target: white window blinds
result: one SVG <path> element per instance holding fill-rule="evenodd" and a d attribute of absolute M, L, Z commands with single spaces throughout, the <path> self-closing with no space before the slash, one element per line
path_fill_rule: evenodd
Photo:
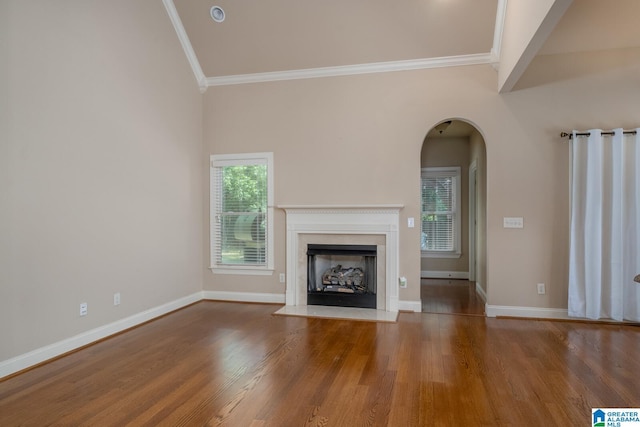
<path fill-rule="evenodd" d="M 421 251 L 448 252 L 455 253 L 459 252 L 459 236 L 460 230 L 459 211 L 460 167 L 450 167 L 448 168 L 424 168 L 422 172 L 421 189 L 422 202 L 421 223 Z"/>
<path fill-rule="evenodd" d="M 212 156 L 211 173 L 211 259 L 213 268 L 246 267 L 267 268 L 271 263 L 269 249 L 270 248 L 272 213 L 269 190 L 269 158 L 257 155 Z"/>

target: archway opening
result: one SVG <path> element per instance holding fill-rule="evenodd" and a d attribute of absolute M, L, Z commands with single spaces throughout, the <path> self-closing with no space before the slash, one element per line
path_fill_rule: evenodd
<path fill-rule="evenodd" d="M 420 219 L 421 235 L 421 289 L 422 311 L 428 312 L 484 315 L 487 293 L 486 270 L 486 147 L 484 138 L 478 128 L 468 120 L 457 118 L 449 118 L 436 123 L 425 136 L 421 152 L 421 215 Z"/>

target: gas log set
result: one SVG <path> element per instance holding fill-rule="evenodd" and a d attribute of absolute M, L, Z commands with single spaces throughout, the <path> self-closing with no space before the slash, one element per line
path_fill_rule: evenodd
<path fill-rule="evenodd" d="M 368 290 L 364 281 L 364 272 L 362 268 L 354 267 L 342 268 L 342 265 L 337 265 L 326 270 L 322 276 L 322 287 L 315 289 L 318 291 L 333 291 L 347 293 L 364 293 Z"/>

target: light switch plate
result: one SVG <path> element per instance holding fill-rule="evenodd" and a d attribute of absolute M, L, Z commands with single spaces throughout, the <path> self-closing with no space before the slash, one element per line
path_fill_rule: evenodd
<path fill-rule="evenodd" d="M 506 228 L 523 228 L 523 217 L 504 217 L 503 220 L 503 227 Z"/>
<path fill-rule="evenodd" d="M 414 228 L 415 226 L 415 221 L 413 217 L 409 217 L 407 222 L 408 224 L 408 228 Z"/>

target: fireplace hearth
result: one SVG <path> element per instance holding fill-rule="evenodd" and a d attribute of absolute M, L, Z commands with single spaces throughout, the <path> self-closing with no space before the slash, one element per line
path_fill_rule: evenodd
<path fill-rule="evenodd" d="M 377 245 L 319 244 L 307 244 L 307 305 L 318 305 L 369 308 L 377 308 L 376 285 L 376 268 Z"/>

